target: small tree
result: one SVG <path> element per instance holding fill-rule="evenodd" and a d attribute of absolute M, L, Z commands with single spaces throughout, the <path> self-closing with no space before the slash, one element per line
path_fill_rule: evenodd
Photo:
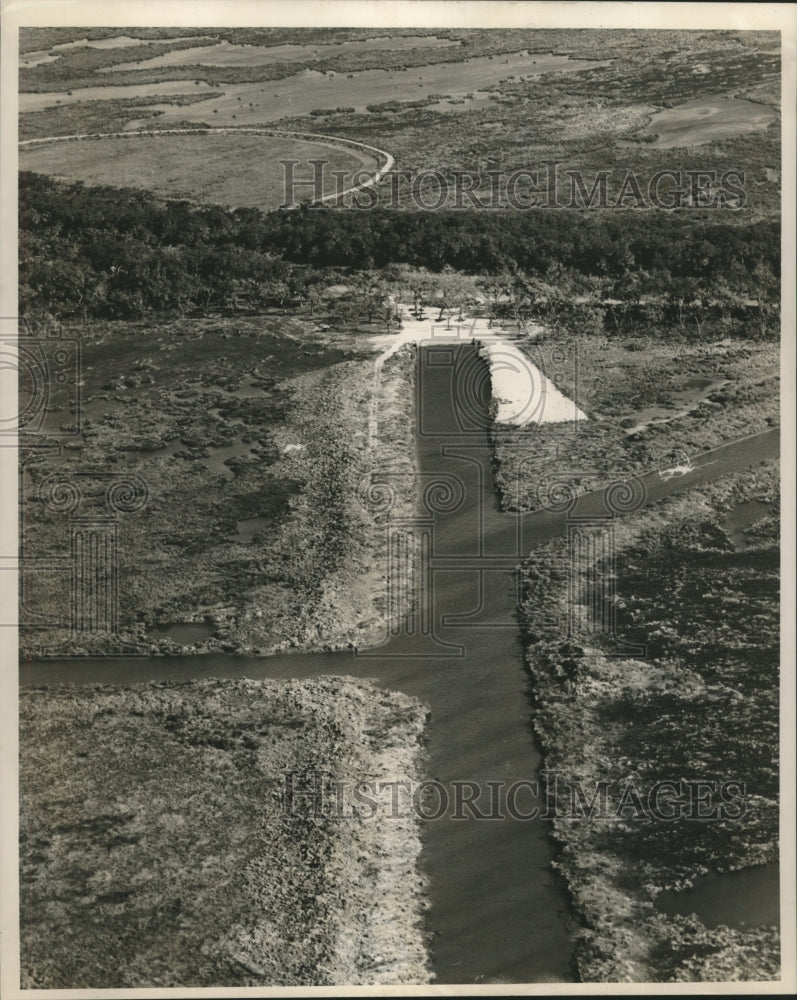
<path fill-rule="evenodd" d="M 478 282 L 478 286 L 487 299 L 488 309 L 488 328 L 492 328 L 493 321 L 499 318 L 503 302 L 509 295 L 509 289 L 511 282 L 511 277 L 508 273 L 504 273 L 482 279 Z"/>
<path fill-rule="evenodd" d="M 388 302 L 383 305 L 381 315 L 381 320 L 387 334 L 389 335 L 400 328 L 402 324 L 401 315 L 392 302 Z"/>

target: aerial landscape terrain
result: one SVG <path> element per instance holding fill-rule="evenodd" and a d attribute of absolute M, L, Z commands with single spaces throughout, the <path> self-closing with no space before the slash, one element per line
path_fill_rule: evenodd
<path fill-rule="evenodd" d="M 769 982 L 781 978 L 779 903 L 781 64 L 779 33 L 730 30 L 32 27 L 19 30 L 19 120 L 20 524 L 20 959 L 22 988 L 70 989 L 403 984 Z M 496 823 L 479 821 L 492 779 L 538 787 L 543 775 L 562 780 L 540 817 Z M 453 788 L 453 818 L 432 802 Z M 287 802 L 296 775 L 303 809 Z"/>

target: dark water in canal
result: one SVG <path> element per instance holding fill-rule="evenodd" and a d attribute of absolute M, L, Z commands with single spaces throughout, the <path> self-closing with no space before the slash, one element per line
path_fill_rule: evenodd
<path fill-rule="evenodd" d="M 427 730 L 429 775 L 449 789 L 455 781 L 506 783 L 533 780 L 542 762 L 531 731 L 531 713 L 516 616 L 518 594 L 517 563 L 536 546 L 564 532 L 565 514 L 545 512 L 523 516 L 499 512 L 492 481 L 490 449 L 487 434 L 489 394 L 486 367 L 473 346 L 450 347 L 419 350 L 418 455 L 423 496 L 412 531 L 428 545 L 424 590 L 414 632 L 405 627 L 379 648 L 353 653 L 299 654 L 252 658 L 209 655 L 196 657 L 42 661 L 23 665 L 20 685 L 64 682 L 125 684 L 157 680 L 187 680 L 205 677 L 300 678 L 332 673 L 371 679 L 419 698 L 432 710 Z M 425 822 L 421 863 L 429 879 L 431 903 L 427 916 L 433 970 L 438 983 L 574 981 L 567 897 L 551 871 L 553 851 L 545 821 L 451 819 Z M 656 472 L 644 478 L 649 501 L 778 453 L 777 430 L 704 456 L 711 469 L 697 469 L 687 480 L 663 480 Z M 579 513 L 604 513 L 602 495 L 590 495 L 579 501 Z"/>

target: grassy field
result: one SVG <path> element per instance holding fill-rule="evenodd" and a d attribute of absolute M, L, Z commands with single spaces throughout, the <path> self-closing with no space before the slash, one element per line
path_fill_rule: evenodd
<path fill-rule="evenodd" d="M 313 180 L 313 169 L 307 162 L 312 159 L 326 159 L 324 194 L 336 190 L 332 170 L 343 170 L 349 178 L 361 170 L 373 174 L 378 168 L 376 160 L 362 151 L 323 143 L 263 135 L 201 134 L 94 139 L 42 145 L 20 151 L 20 168 L 92 185 L 110 185 L 150 190 L 160 196 L 206 203 L 273 210 L 285 202 L 285 172 L 280 160 L 299 160 L 294 176 L 296 183 Z M 296 188 L 300 194 L 313 188 Z"/>
<path fill-rule="evenodd" d="M 297 772 L 297 788 L 306 788 L 307 770 L 324 772 L 326 781 L 395 780 L 396 774 L 417 781 L 425 709 L 411 698 L 345 679 L 332 678 L 305 682 L 210 681 L 139 686 L 23 690 L 21 706 L 21 956 L 23 988 L 47 989 L 362 984 L 428 982 L 422 922 L 424 884 L 415 866 L 421 842 L 413 818 L 389 818 L 385 811 L 367 820 L 355 817 L 323 819 L 290 807 L 284 819 L 284 770 Z"/>
<path fill-rule="evenodd" d="M 579 565 L 572 589 L 568 585 L 574 571 L 565 540 L 535 550 L 527 565 L 523 616 L 534 705 L 534 725 L 549 770 L 560 772 L 565 782 L 579 781 L 589 798 L 601 780 L 608 784 L 609 814 L 568 816 L 564 793 L 553 831 L 562 848 L 557 865 L 567 881 L 574 906 L 585 922 L 577 941 L 578 968 L 584 982 L 641 981 L 768 980 L 779 975 L 778 934 L 773 926 L 742 926 L 746 908 L 743 899 L 736 914 L 729 905 L 719 930 L 708 929 L 697 916 L 666 916 L 652 907 L 659 890 L 687 885 L 704 872 L 746 868 L 778 858 L 778 655 L 779 477 L 774 462 L 618 520 L 615 526 L 614 566 L 587 561 Z M 659 782 L 732 781 L 744 785 L 745 809 L 725 816 L 716 809 L 717 787 L 710 794 L 714 821 L 698 820 L 690 804 L 667 822 L 648 811 L 649 793 Z M 616 583 L 614 602 L 619 638 L 646 647 L 634 656 L 587 622 L 594 579 L 613 571 Z M 757 512 L 741 545 L 732 543 L 728 525 L 733 511 L 753 501 Z M 641 809 L 628 805 L 620 817 L 612 811 L 629 782 L 639 794 Z M 565 641 L 562 624 L 568 614 L 582 622 L 580 631 Z"/>

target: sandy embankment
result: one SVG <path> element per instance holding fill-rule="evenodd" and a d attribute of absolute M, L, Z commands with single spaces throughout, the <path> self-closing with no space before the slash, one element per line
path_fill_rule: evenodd
<path fill-rule="evenodd" d="M 533 424 L 562 423 L 588 419 L 582 410 L 571 400 L 564 396 L 551 380 L 534 365 L 525 354 L 511 343 L 497 338 L 490 340 L 479 338 L 483 344 L 482 353 L 490 366 L 492 398 L 496 405 L 496 423 L 520 427 Z"/>
<path fill-rule="evenodd" d="M 330 650 L 372 645 L 386 637 L 392 613 L 387 600 L 387 524 L 390 518 L 413 516 L 416 504 L 414 363 L 410 351 L 393 355 L 381 369 L 379 384 L 375 386 L 371 361 L 350 361 L 285 384 L 294 394 L 292 419 L 274 435 L 284 455 L 276 472 L 301 484 L 292 502 L 292 512 L 277 541 L 274 553 L 292 564 L 291 572 L 301 604 L 294 603 L 281 623 L 275 622 L 273 652 L 287 649 Z M 320 548 L 331 554 L 320 563 L 313 557 Z M 369 423 L 375 403 L 377 408 L 376 424 Z M 374 485 L 381 482 L 389 484 L 384 492 Z M 375 426 L 377 445 L 370 437 Z"/>
<path fill-rule="evenodd" d="M 373 338 L 373 346 L 379 353 L 375 366 L 376 382 L 385 361 L 406 345 L 468 344 L 474 341 L 482 346 L 482 354 L 490 368 L 491 395 L 495 405 L 496 423 L 515 426 L 545 423 L 557 423 L 585 420 L 586 416 L 573 401 L 564 396 L 554 384 L 517 345 L 516 338 L 497 327 L 490 327 L 488 319 L 467 317 L 460 321 L 455 320 L 436 322 L 433 317 L 421 320 L 412 317 L 406 304 L 398 303 L 403 315 L 403 327 L 395 334 Z"/>
<path fill-rule="evenodd" d="M 425 709 L 411 697 L 347 678 L 321 678 L 313 681 L 261 682 L 247 680 L 155 683 L 133 688 L 34 689 L 24 692 L 21 708 L 22 984 L 25 988 L 113 988 L 426 983 L 430 980 L 422 921 L 425 885 L 415 866 L 421 845 L 416 821 L 410 816 L 399 820 L 380 808 L 373 817 L 351 815 L 351 787 L 358 781 L 419 781 Z M 296 789 L 309 789 L 308 772 L 316 771 L 348 789 L 340 819 L 302 814 L 302 802 L 287 803 L 284 771 L 296 772 Z M 318 812 L 333 807 L 333 794 L 316 805 Z"/>

